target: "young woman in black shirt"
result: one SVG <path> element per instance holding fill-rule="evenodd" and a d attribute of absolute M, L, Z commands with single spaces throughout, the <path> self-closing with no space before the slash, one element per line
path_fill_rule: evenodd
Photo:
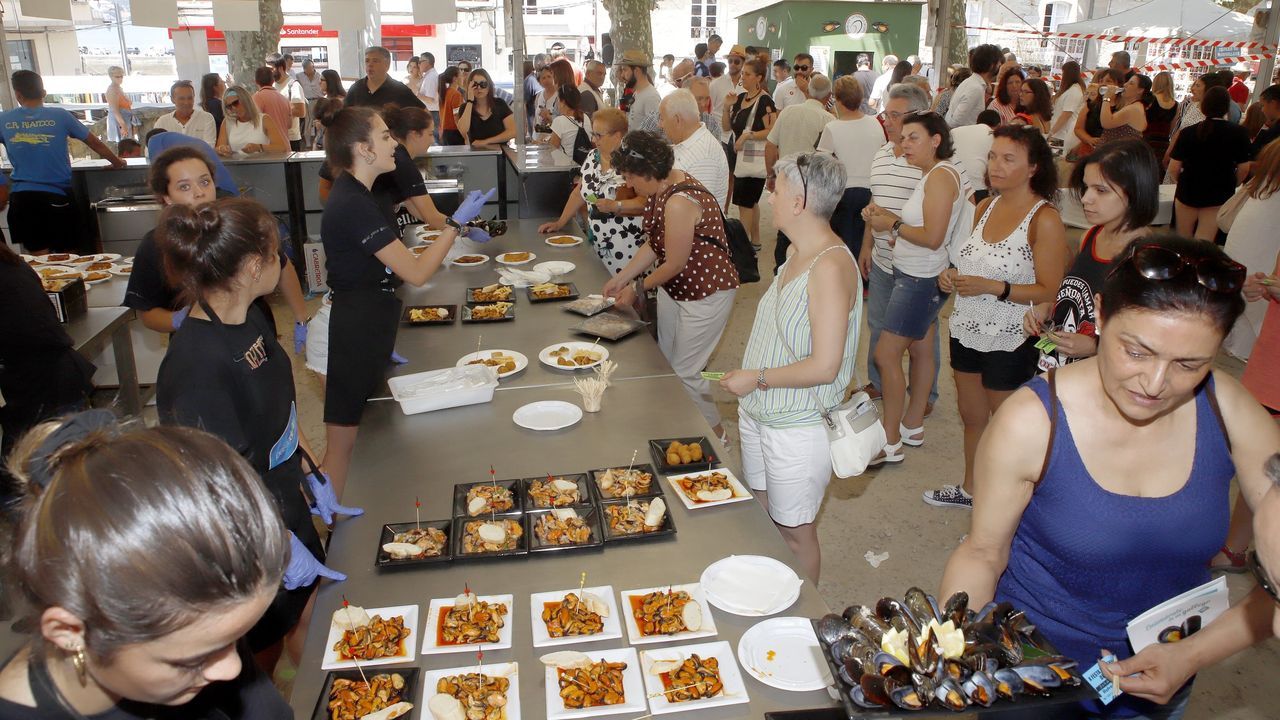
<path fill-rule="evenodd" d="M 242 638 L 269 606 L 288 565 L 289 539 L 274 501 L 249 463 L 214 435 L 188 428 L 118 427 L 110 411 L 94 410 L 37 426 L 19 442 L 8 462 L 20 482 L 21 501 L 14 509 L 14 525 L 4 576 L 24 597 L 25 622 L 36 631 L 0 668 L 0 716 L 9 720 L 273 720 L 293 716 L 286 702 L 244 649 Z"/>
<path fill-rule="evenodd" d="M 420 287 L 437 271 L 457 238 L 462 225 L 473 219 L 497 190 L 471 192 L 451 218 L 446 219 L 443 232 L 425 252 L 415 257 L 400 240 L 390 199 L 372 191 L 378 175 L 394 171 L 397 142 L 381 116 L 367 108 L 347 108 L 337 115 L 327 131 L 326 163 L 339 172 L 325 205 L 321 226 L 332 304 L 329 325 L 327 379 L 325 391 L 326 455 L 324 461 L 339 498 L 344 487 L 364 405 L 368 397 L 382 385 L 395 342 L 402 304 L 394 293 L 401 280 Z"/>
<path fill-rule="evenodd" d="M 304 494 L 304 485 L 326 523 L 332 522 L 334 512 L 358 515 L 363 511 L 338 506 L 332 489 L 299 427 L 294 382 L 288 353 L 276 342 L 274 329 L 254 302 L 277 286 L 280 270 L 275 219 L 255 200 L 232 198 L 191 208 L 177 204 L 164 210 L 156 235 L 167 264 L 182 281 L 183 299 L 194 307 L 171 341 L 157 379 L 157 403 L 161 423 L 200 428 L 218 435 L 248 460 L 267 485 L 294 540 L 294 561 L 306 563 L 306 571 L 287 579 L 265 614 L 247 636 L 264 669 L 271 670 L 288 635 L 291 654 L 297 662 L 319 576 L 344 579 L 319 564 L 325 553 L 311 518 L 312 511 Z"/>
<path fill-rule="evenodd" d="M 476 147 L 499 147 L 515 137 L 515 123 L 513 114 L 506 102 L 496 96 L 493 82 L 487 72 L 477 68 L 471 74 L 464 92 L 464 101 L 459 111 L 457 125 L 467 142 Z"/>

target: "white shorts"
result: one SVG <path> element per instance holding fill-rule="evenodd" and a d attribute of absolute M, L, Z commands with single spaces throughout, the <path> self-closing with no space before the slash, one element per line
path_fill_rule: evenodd
<path fill-rule="evenodd" d="M 327 365 L 329 350 L 329 322 L 332 306 L 330 298 L 326 295 L 320 307 L 308 324 L 307 342 L 305 347 L 306 359 L 306 367 L 322 375 L 327 375 Z"/>
<path fill-rule="evenodd" d="M 812 523 L 816 518 L 832 474 L 829 443 L 822 423 L 795 427 L 773 428 L 760 423 L 739 410 L 740 447 L 745 479 L 753 490 L 767 492 L 768 512 L 775 523 L 789 528 Z"/>

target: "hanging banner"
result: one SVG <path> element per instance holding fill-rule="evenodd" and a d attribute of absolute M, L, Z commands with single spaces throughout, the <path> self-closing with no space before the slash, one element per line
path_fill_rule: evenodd
<path fill-rule="evenodd" d="M 457 8 L 453 0 L 412 0 L 413 22 L 420 25 L 441 24 L 450 24 L 457 22 Z"/>
<path fill-rule="evenodd" d="M 172 0 L 131 0 L 131 16 L 133 26 L 168 28 L 178 26 L 178 12 L 177 3 Z"/>
<path fill-rule="evenodd" d="M 20 15 L 32 17 L 68 21 L 72 21 L 72 13 L 70 0 L 41 0 L 35 3 L 24 3 L 22 8 L 18 11 Z"/>
<path fill-rule="evenodd" d="M 1259 54 L 1199 60 L 1190 60 L 1161 64 L 1151 64 L 1143 66 L 1138 70 L 1151 71 L 1170 71 L 1179 69 L 1211 67 L 1225 65 L 1232 65 L 1242 62 L 1258 61 L 1273 57 L 1272 52 Z"/>
<path fill-rule="evenodd" d="M 1267 51 L 1272 49 L 1263 43 L 1248 41 L 1209 40 L 1197 38 L 1151 37 L 1090 33 L 1045 32 L 1036 30 L 981 26 L 954 25 L 969 30 L 983 30 L 1015 34 L 1032 35 L 1045 38 L 1089 39 L 1107 42 L 1141 42 L 1151 44 L 1163 44 L 1194 47 L 1217 47 Z"/>
<path fill-rule="evenodd" d="M 217 29 L 225 31 L 251 31 L 256 32 L 261 30 L 261 18 L 257 0 L 213 0 L 212 6 L 214 25 Z"/>
<path fill-rule="evenodd" d="M 321 0 L 320 5 L 321 24 L 324 28 L 333 30 L 350 29 L 362 29 L 366 27 L 364 8 L 363 2 L 351 2 L 347 0 Z"/>

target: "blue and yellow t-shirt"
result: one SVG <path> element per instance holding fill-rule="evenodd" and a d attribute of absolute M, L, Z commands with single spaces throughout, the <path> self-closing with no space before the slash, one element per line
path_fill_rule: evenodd
<path fill-rule="evenodd" d="M 19 107 L 0 114 L 0 141 L 6 146 L 13 169 L 13 192 L 32 191 L 47 192 L 65 195 L 70 192 L 72 180 L 67 138 L 73 137 L 83 141 L 90 135 L 89 130 L 69 112 L 63 109 L 41 106 L 35 108 Z"/>

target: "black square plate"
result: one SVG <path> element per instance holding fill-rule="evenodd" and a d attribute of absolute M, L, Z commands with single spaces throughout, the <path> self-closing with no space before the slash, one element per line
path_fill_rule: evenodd
<path fill-rule="evenodd" d="M 671 515 L 670 506 L 668 505 L 661 527 L 655 531 L 631 534 L 616 534 L 610 528 L 608 521 L 608 507 L 625 505 L 628 501 L 624 499 L 617 500 L 602 500 L 600 504 L 601 508 L 601 523 L 604 533 L 604 539 L 606 543 L 650 539 L 670 536 L 676 534 L 676 529 Z M 658 497 L 663 497 L 662 495 L 633 498 L 638 502 L 650 502 Z"/>
<path fill-rule="evenodd" d="M 492 484 L 490 480 L 470 483 L 460 483 L 455 485 L 453 517 L 486 517 L 491 513 L 487 511 L 475 516 L 469 516 L 467 512 L 467 493 L 472 486 Z M 497 485 L 508 488 L 511 492 L 513 497 L 513 507 L 505 510 L 496 510 L 494 514 L 500 515 L 523 512 L 524 506 L 523 495 L 521 487 L 521 481 L 517 479 L 496 481 Z"/>
<path fill-rule="evenodd" d="M 473 522 L 487 522 L 488 517 L 473 518 L 459 517 L 454 519 L 453 555 L 455 560 L 465 560 L 489 558 L 499 558 L 523 556 L 529 554 L 529 535 L 527 531 L 525 518 L 520 514 L 495 515 L 494 520 L 502 521 L 511 520 L 519 526 L 523 532 L 516 549 L 490 552 L 467 553 L 463 551 L 463 539 L 466 524 Z"/>
<path fill-rule="evenodd" d="M 402 322 L 411 325 L 419 326 L 422 325 L 449 325 L 454 323 L 457 319 L 457 305 L 424 305 L 422 306 L 406 306 L 402 315 Z M 447 315 L 444 319 L 438 320 L 412 320 L 410 315 L 411 311 L 419 309 L 443 309 L 447 311 Z"/>
<path fill-rule="evenodd" d="M 574 474 L 563 474 L 550 476 L 556 479 L 562 479 L 577 483 L 578 489 L 578 500 L 570 505 L 588 504 L 594 501 L 594 495 L 590 488 L 591 483 L 586 473 L 576 473 Z M 526 478 L 521 481 L 526 511 L 532 511 L 538 509 L 545 509 L 552 506 L 538 505 L 529 491 L 531 486 L 535 482 L 544 482 L 548 480 L 548 476 Z"/>
<path fill-rule="evenodd" d="M 711 469 L 720 464 L 719 459 L 715 456 L 713 447 L 705 436 L 695 437 L 660 439 L 653 439 L 649 441 L 651 454 L 660 471 L 665 475 L 679 474 Z M 674 440 L 686 445 L 697 444 L 701 446 L 702 452 L 702 460 L 686 464 L 667 464 L 666 449 Z"/>
<path fill-rule="evenodd" d="M 381 568 L 392 568 L 425 565 L 451 561 L 452 557 L 452 521 L 447 519 L 425 521 L 421 523 L 421 527 L 432 527 L 443 531 L 446 537 L 444 547 L 441 554 L 437 556 L 426 556 L 402 559 L 394 559 L 386 552 L 382 550 L 382 546 L 393 541 L 395 534 L 412 530 L 420 525 L 416 522 L 409 522 L 383 525 L 377 549 L 375 565 Z"/>
<path fill-rule="evenodd" d="M 590 538 L 586 543 L 580 543 L 560 545 L 544 543 L 537 535 L 535 529 L 538 522 L 542 517 L 551 514 L 552 510 L 537 510 L 526 513 L 526 535 L 529 539 L 531 553 L 566 551 L 585 548 L 600 547 L 603 543 L 603 537 L 600 524 L 600 511 L 595 505 L 577 505 L 567 509 L 571 509 L 584 519 L 590 530 Z"/>
<path fill-rule="evenodd" d="M 419 667 L 408 667 L 386 668 L 378 667 L 364 670 L 365 675 L 371 680 L 378 675 L 400 674 L 404 679 L 405 685 L 402 695 L 403 700 L 416 705 L 420 703 L 420 693 L 417 688 L 421 671 Z M 333 683 L 338 679 L 361 681 L 362 677 L 359 669 L 329 671 L 326 677 L 311 720 L 330 720 L 331 716 L 328 707 L 329 697 Z"/>
<path fill-rule="evenodd" d="M 570 294 L 553 297 L 538 297 L 533 294 L 532 287 L 526 288 L 526 292 L 531 303 L 555 302 L 560 301 L 570 301 L 579 298 L 579 292 L 574 283 L 554 283 L 557 285 L 568 288 Z"/>
<path fill-rule="evenodd" d="M 611 312 L 591 316 L 584 319 L 569 329 L 573 332 L 613 341 L 619 340 L 635 332 L 647 324 L 643 321 Z"/>
<path fill-rule="evenodd" d="M 643 493 L 637 493 L 632 497 L 645 497 L 663 494 L 660 485 L 661 478 L 655 471 L 653 466 L 649 464 L 632 465 L 632 469 L 639 470 L 650 474 L 652 478 L 648 491 Z M 602 468 L 589 471 L 593 490 L 601 501 L 623 496 L 616 496 L 603 492 L 599 486 L 599 478 L 608 468 Z M 616 469 L 626 469 L 627 465 L 610 466 Z"/>
<path fill-rule="evenodd" d="M 476 291 L 483 290 L 485 286 L 467 288 L 465 295 L 466 303 L 471 304 L 485 304 L 499 301 L 489 300 L 482 300 L 476 299 L 475 295 Z M 504 286 L 511 290 L 509 297 L 504 302 L 516 302 L 517 294 L 512 286 Z"/>
<path fill-rule="evenodd" d="M 463 323 L 482 323 L 501 322 L 515 319 L 515 304 L 511 303 L 503 317 L 488 319 L 476 319 L 471 316 L 475 306 L 471 305 L 464 306 L 461 311 Z M 492 303 L 481 303 L 487 305 Z"/>

